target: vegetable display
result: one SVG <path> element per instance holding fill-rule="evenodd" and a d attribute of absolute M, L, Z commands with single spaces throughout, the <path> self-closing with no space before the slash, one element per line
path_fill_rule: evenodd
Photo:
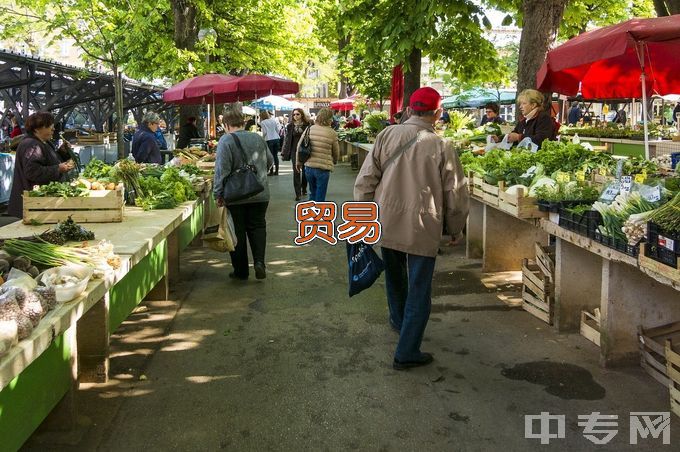
<path fill-rule="evenodd" d="M 647 218 L 653 222 L 660 226 L 663 230 L 674 233 L 680 233 L 680 193 L 678 193 L 667 203 L 657 209 Z"/>
<path fill-rule="evenodd" d="M 34 187 L 29 193 L 29 197 L 60 197 L 64 198 L 73 197 L 84 197 L 88 195 L 88 189 L 81 185 L 64 182 L 51 182 L 48 184 Z"/>

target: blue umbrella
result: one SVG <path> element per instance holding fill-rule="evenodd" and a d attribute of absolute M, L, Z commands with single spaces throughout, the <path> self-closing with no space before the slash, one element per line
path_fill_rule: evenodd
<path fill-rule="evenodd" d="M 296 108 L 303 108 L 303 105 L 298 102 L 291 101 L 279 96 L 271 95 L 256 100 L 251 103 L 250 106 L 257 109 L 262 110 L 270 110 L 291 111 Z"/>

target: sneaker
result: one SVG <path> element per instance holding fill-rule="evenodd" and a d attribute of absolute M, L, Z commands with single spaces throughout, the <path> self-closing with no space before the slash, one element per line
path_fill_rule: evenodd
<path fill-rule="evenodd" d="M 266 277 L 266 273 L 265 264 L 261 262 L 256 262 L 254 265 L 255 274 L 257 279 L 265 279 Z"/>
<path fill-rule="evenodd" d="M 393 370 L 404 370 L 408 369 L 427 365 L 433 362 L 433 355 L 429 353 L 423 352 L 421 355 L 421 359 L 414 361 L 404 361 L 404 362 L 394 359 L 393 364 Z"/>

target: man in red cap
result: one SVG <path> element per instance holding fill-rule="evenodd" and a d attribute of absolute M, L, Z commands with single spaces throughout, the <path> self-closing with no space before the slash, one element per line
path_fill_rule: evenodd
<path fill-rule="evenodd" d="M 386 288 L 390 325 L 400 334 L 392 368 L 399 370 L 426 365 L 433 361 L 433 356 L 420 350 L 431 307 L 431 285 L 444 222 L 449 232 L 455 240 L 464 227 L 468 211 L 468 190 L 462 167 L 452 145 L 435 134 L 434 125 L 442 114 L 441 97 L 437 91 L 428 86 L 415 91 L 410 98 L 410 118 L 401 124 L 386 128 L 377 136 L 373 150 L 364 162 L 354 186 L 354 200 L 359 201 L 375 201 L 379 207 L 379 219 L 382 226 L 381 248 L 385 266 Z"/>

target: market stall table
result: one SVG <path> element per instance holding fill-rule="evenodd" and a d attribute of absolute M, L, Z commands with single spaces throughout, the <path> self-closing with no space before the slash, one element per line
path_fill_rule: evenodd
<path fill-rule="evenodd" d="M 12 349 L 8 355 L 0 359 L 0 436 L 3 440 L 3 446 L 11 450 L 19 448 L 51 411 L 60 428 L 71 428 L 75 421 L 74 393 L 79 381 L 107 381 L 109 336 L 144 298 L 168 299 L 168 280 L 175 281 L 179 275 L 179 253 L 203 230 L 204 208 L 213 204 L 209 190 L 204 190 L 198 200 L 185 203 L 175 209 L 161 210 L 146 212 L 137 208 L 126 208 L 124 222 L 116 224 L 87 224 L 88 229 L 94 230 L 97 240 L 107 239 L 114 245 L 114 252 L 121 257 L 121 266 L 117 271 L 109 273 L 105 279 L 91 281 L 85 293 L 76 300 L 61 305 L 43 319 L 31 336 Z M 21 237 L 43 232 L 46 226 L 28 226 L 19 221 L 0 228 L 0 238 Z"/>

